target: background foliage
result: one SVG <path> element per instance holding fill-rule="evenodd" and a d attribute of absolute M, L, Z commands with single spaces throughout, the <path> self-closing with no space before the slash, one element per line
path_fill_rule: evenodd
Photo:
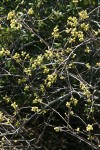
<path fill-rule="evenodd" d="M 16 0 L 13 2 L 10 0 L 2 0 L 0 3 L 0 140 L 2 149 L 39 149 L 49 150 L 50 149 L 54 150 L 58 149 L 65 150 L 65 149 L 72 150 L 73 148 L 77 150 L 84 150 L 88 149 L 92 150 L 96 149 L 100 149 L 100 104 L 99 100 L 100 92 L 99 88 L 100 86 L 100 42 L 99 44 L 100 25 L 99 21 L 100 17 L 100 5 L 98 0 L 93 0 L 89 1 L 85 0 L 70 0 L 72 1 L 64 0 L 31 0 L 27 1 L 21 0 Z"/>

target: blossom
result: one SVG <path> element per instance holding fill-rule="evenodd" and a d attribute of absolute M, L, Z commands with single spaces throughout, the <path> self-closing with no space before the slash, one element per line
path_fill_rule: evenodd
<path fill-rule="evenodd" d="M 7 20 L 10 20 L 15 17 L 15 11 L 12 11 L 8 13 Z"/>
<path fill-rule="evenodd" d="M 27 13 L 28 15 L 32 15 L 34 12 L 32 8 L 30 8 Z"/>
<path fill-rule="evenodd" d="M 90 131 L 93 130 L 93 126 L 89 124 L 88 124 L 86 128 L 86 131 Z"/>
<path fill-rule="evenodd" d="M 81 20 L 83 20 L 89 18 L 89 17 L 86 10 L 84 10 L 78 13 Z"/>

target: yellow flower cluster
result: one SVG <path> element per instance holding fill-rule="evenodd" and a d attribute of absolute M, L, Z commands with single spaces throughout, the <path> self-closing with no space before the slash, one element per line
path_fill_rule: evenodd
<path fill-rule="evenodd" d="M 72 16 L 68 17 L 67 24 L 68 25 L 73 26 L 71 27 L 76 27 L 78 23 L 78 21 L 76 17 L 70 17 Z"/>
<path fill-rule="evenodd" d="M 0 51 L 0 57 L 7 56 L 11 55 L 10 54 L 10 51 L 9 50 L 5 50 L 3 47 Z"/>
<path fill-rule="evenodd" d="M 24 72 L 29 76 L 31 76 L 31 69 L 29 68 L 24 68 Z"/>
<path fill-rule="evenodd" d="M 78 37 L 80 42 L 84 40 L 84 35 L 82 31 L 78 31 Z"/>
<path fill-rule="evenodd" d="M 19 62 L 21 61 L 20 54 L 16 52 L 13 56 L 12 58 L 16 60 L 16 62 L 20 63 Z"/>
<path fill-rule="evenodd" d="M 33 15 L 34 12 L 32 8 L 30 8 L 27 13 L 29 15 Z"/>
<path fill-rule="evenodd" d="M 89 63 L 86 63 L 86 67 L 89 69 L 91 69 L 91 67 Z"/>
<path fill-rule="evenodd" d="M 91 51 L 89 47 L 87 46 L 85 50 L 86 53 L 89 53 Z"/>
<path fill-rule="evenodd" d="M 88 124 L 86 128 L 86 131 L 90 131 L 93 130 L 93 126 L 89 124 Z"/>
<path fill-rule="evenodd" d="M 38 96 L 33 100 L 33 103 L 41 103 L 42 102 L 42 98 L 41 100 Z"/>
<path fill-rule="evenodd" d="M 70 102 L 66 102 L 66 107 L 71 108 L 71 104 L 73 104 L 75 107 L 78 103 L 78 100 L 72 96 L 70 99 Z"/>
<path fill-rule="evenodd" d="M 100 62 L 99 62 L 95 64 L 97 65 L 96 66 L 100 67 Z"/>
<path fill-rule="evenodd" d="M 70 101 L 75 107 L 78 103 L 78 100 L 72 96 L 70 99 Z"/>
<path fill-rule="evenodd" d="M 14 29 L 18 30 L 22 28 L 22 26 L 18 21 L 17 19 L 12 19 L 10 22 L 10 26 L 13 30 Z"/>
<path fill-rule="evenodd" d="M 43 93 L 45 89 L 45 88 L 43 84 L 40 85 L 40 89 Z"/>
<path fill-rule="evenodd" d="M 40 67 L 43 68 L 43 72 L 44 74 L 49 72 L 49 67 L 48 69 L 46 65 L 44 65 Z"/>
<path fill-rule="evenodd" d="M 81 20 L 83 20 L 89 18 L 89 17 L 86 10 L 82 10 L 82 11 L 78 13 Z"/>
<path fill-rule="evenodd" d="M 60 127 L 56 127 L 53 129 L 57 132 L 61 131 L 61 128 Z"/>
<path fill-rule="evenodd" d="M 2 98 L 6 101 L 9 102 L 11 101 L 11 98 L 6 95 Z"/>
<path fill-rule="evenodd" d="M 31 59 L 30 61 L 32 64 L 32 68 L 35 69 L 36 69 L 37 66 L 41 65 L 41 63 L 42 63 L 44 58 L 43 55 L 38 55 L 40 56 L 36 56 L 38 57 L 34 60 Z"/>
<path fill-rule="evenodd" d="M 77 21 L 73 22 L 72 23 L 73 20 L 71 21 L 70 22 L 71 19 L 67 21 L 67 24 L 73 26 L 70 28 L 66 28 L 66 33 L 70 33 L 71 35 L 71 37 L 69 39 L 69 43 L 75 42 L 76 38 L 78 38 L 80 42 L 84 40 L 84 36 L 83 31 L 77 31 L 77 28 L 76 27 L 78 23 L 78 21 L 76 19 L 78 18 L 75 17 L 74 21 L 75 20 Z M 70 16 L 70 18 L 71 18 L 71 17 Z M 72 16 L 72 18 L 73 18 L 73 17 Z M 68 19 L 69 19 L 69 18 L 68 17 Z"/>
<path fill-rule="evenodd" d="M 42 110 L 37 107 L 33 107 L 32 106 L 31 111 L 38 113 Z"/>
<path fill-rule="evenodd" d="M 66 53 L 68 53 L 72 52 L 72 49 L 68 47 L 66 50 Z"/>
<path fill-rule="evenodd" d="M 13 29 L 18 30 L 22 28 L 21 22 L 20 24 L 18 20 L 18 19 L 15 13 L 15 11 L 12 11 L 8 13 L 7 20 L 10 20 L 10 27 Z"/>
<path fill-rule="evenodd" d="M 53 30 L 52 35 L 54 38 L 58 38 L 59 36 L 59 30 L 57 25 Z"/>
<path fill-rule="evenodd" d="M 83 30 L 86 31 L 89 29 L 89 24 L 82 23 L 81 25 L 80 25 Z"/>
<path fill-rule="evenodd" d="M 15 16 L 15 11 L 12 11 L 8 13 L 7 20 L 10 20 L 14 18 Z"/>
<path fill-rule="evenodd" d="M 53 52 L 50 48 L 50 50 L 46 50 L 45 55 L 44 53 L 45 58 L 49 60 L 51 58 L 53 58 Z"/>
<path fill-rule="evenodd" d="M 66 107 L 70 108 L 70 102 L 66 102 Z"/>
<path fill-rule="evenodd" d="M 30 87 L 30 86 L 26 84 L 24 88 L 24 91 L 28 91 Z"/>
<path fill-rule="evenodd" d="M 89 90 L 88 86 L 84 84 L 82 82 L 80 83 L 80 87 L 82 90 L 84 95 L 89 99 L 91 96 L 91 92 Z"/>
<path fill-rule="evenodd" d="M 45 81 L 46 86 L 49 87 L 55 82 L 57 78 L 57 74 L 55 73 L 50 74 L 52 75 L 48 75 Z"/>
<path fill-rule="evenodd" d="M 80 130 L 79 126 L 76 130 L 78 133 Z"/>
<path fill-rule="evenodd" d="M 18 108 L 18 104 L 17 106 L 16 102 L 14 102 L 10 105 L 16 110 Z"/>

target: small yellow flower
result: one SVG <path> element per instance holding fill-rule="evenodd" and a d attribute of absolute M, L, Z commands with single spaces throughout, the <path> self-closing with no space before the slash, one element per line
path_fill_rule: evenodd
<path fill-rule="evenodd" d="M 59 36 L 59 30 L 57 25 L 53 30 L 52 35 L 54 38 L 58 38 Z"/>
<path fill-rule="evenodd" d="M 27 13 L 29 15 L 33 15 L 34 12 L 32 8 L 30 8 Z"/>
<path fill-rule="evenodd" d="M 24 91 L 28 91 L 30 87 L 28 87 L 30 86 L 26 84 L 24 88 Z"/>
<path fill-rule="evenodd" d="M 89 63 L 86 63 L 86 66 L 89 70 L 91 67 Z"/>
<path fill-rule="evenodd" d="M 37 107 L 33 107 L 32 106 L 31 111 L 39 113 L 37 112 L 40 112 L 40 109 Z"/>
<path fill-rule="evenodd" d="M 4 100 L 8 102 L 12 101 L 11 100 L 11 98 L 6 95 L 7 96 L 3 97 Z"/>
<path fill-rule="evenodd" d="M 80 130 L 79 126 L 76 130 L 78 133 Z"/>
<path fill-rule="evenodd" d="M 17 106 L 16 102 L 12 103 L 11 106 L 15 109 L 19 108 L 18 107 L 18 104 Z"/>
<path fill-rule="evenodd" d="M 86 128 L 86 131 L 90 131 L 93 130 L 93 126 L 89 124 L 88 124 Z"/>
<path fill-rule="evenodd" d="M 22 28 L 22 25 L 17 21 L 19 20 L 13 19 L 12 19 L 10 23 L 10 27 L 13 29 L 18 30 Z"/>
<path fill-rule="evenodd" d="M 33 75 L 31 73 L 31 69 L 29 68 L 25 68 L 24 71 L 28 76 L 29 76 Z"/>
<path fill-rule="evenodd" d="M 86 10 L 84 10 L 78 13 L 81 20 L 83 20 L 89 18 L 89 17 Z"/>
<path fill-rule="evenodd" d="M 61 131 L 61 128 L 60 127 L 56 127 L 53 129 L 57 132 Z"/>
<path fill-rule="evenodd" d="M 89 28 L 89 24 L 82 23 L 81 25 L 80 25 L 83 30 L 87 31 Z"/>
<path fill-rule="evenodd" d="M 8 13 L 7 20 L 10 20 L 15 17 L 15 11 L 12 11 Z"/>
<path fill-rule="evenodd" d="M 97 65 L 96 66 L 100 67 L 100 62 L 99 62 L 95 64 Z"/>
<path fill-rule="evenodd" d="M 67 102 L 66 105 L 66 107 L 70 108 L 70 102 Z"/>
<path fill-rule="evenodd" d="M 70 111 L 70 115 L 74 115 L 74 112 L 72 111 Z"/>
<path fill-rule="evenodd" d="M 89 53 L 91 51 L 89 47 L 87 46 L 85 50 L 86 53 Z"/>

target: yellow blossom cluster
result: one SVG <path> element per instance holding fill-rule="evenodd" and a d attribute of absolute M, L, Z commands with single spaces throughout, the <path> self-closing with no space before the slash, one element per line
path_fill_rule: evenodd
<path fill-rule="evenodd" d="M 53 30 L 52 35 L 54 38 L 58 38 L 59 36 L 59 30 L 57 25 Z"/>
<path fill-rule="evenodd" d="M 91 69 L 91 67 L 89 63 L 86 63 L 86 67 L 89 69 Z"/>
<path fill-rule="evenodd" d="M 71 37 L 69 39 L 69 43 L 75 42 L 76 38 L 78 38 L 80 42 L 84 40 L 84 36 L 83 31 L 77 31 L 77 30 L 76 26 L 75 28 L 68 28 L 70 29 L 66 28 L 66 33 L 70 33 L 71 35 Z"/>
<path fill-rule="evenodd" d="M 44 56 L 42 55 L 41 55 L 37 56 L 37 58 L 35 60 L 31 59 L 30 61 L 32 64 L 32 68 L 35 69 L 36 69 L 37 66 L 41 65 L 42 61 L 43 63 Z"/>
<path fill-rule="evenodd" d="M 6 101 L 9 102 L 11 101 L 11 98 L 6 95 L 2 98 Z"/>
<path fill-rule="evenodd" d="M 12 58 L 16 60 L 16 62 L 20 63 L 19 62 L 21 61 L 20 54 L 16 52 L 12 57 Z"/>
<path fill-rule="evenodd" d="M 89 124 L 88 124 L 86 128 L 86 131 L 90 131 L 93 130 L 93 126 Z"/>
<path fill-rule="evenodd" d="M 34 107 L 31 108 L 31 111 L 38 113 L 42 110 L 40 109 L 39 108 L 34 106 Z"/>
<path fill-rule="evenodd" d="M 59 127 L 54 127 L 54 130 L 57 132 L 61 131 L 61 128 Z"/>
<path fill-rule="evenodd" d="M 24 91 L 28 91 L 30 87 L 27 83 L 24 88 Z"/>
<path fill-rule="evenodd" d="M 77 26 L 78 22 L 78 19 L 75 17 L 70 17 L 72 16 L 68 17 L 67 24 L 68 25 L 72 26 L 73 27 Z"/>
<path fill-rule="evenodd" d="M 91 92 L 89 91 L 89 87 L 81 82 L 80 85 L 81 90 L 83 91 L 83 95 L 84 95 L 89 99 L 91 96 Z"/>
<path fill-rule="evenodd" d="M 73 104 L 75 107 L 78 103 L 78 100 L 72 96 L 73 97 L 71 97 L 69 102 L 66 102 L 66 107 L 71 108 L 71 104 Z"/>
<path fill-rule="evenodd" d="M 18 21 L 17 19 L 12 19 L 10 22 L 10 26 L 13 30 L 14 29 L 18 30 L 22 28 L 22 26 Z"/>
<path fill-rule="evenodd" d="M 100 62 L 98 62 L 97 61 L 96 66 L 100 67 Z"/>
<path fill-rule="evenodd" d="M 89 53 L 91 51 L 89 47 L 87 45 L 85 51 L 87 53 Z"/>
<path fill-rule="evenodd" d="M 49 87 L 55 82 L 57 78 L 57 74 L 55 73 L 51 73 L 53 74 L 48 75 L 45 81 L 46 86 Z"/>
<path fill-rule="evenodd" d="M 83 20 L 89 18 L 89 17 L 86 10 L 82 10 L 82 11 L 78 13 L 81 20 Z"/>
<path fill-rule="evenodd" d="M 11 55 L 10 54 L 10 51 L 3 48 L 0 50 L 0 57 L 7 56 Z"/>
<path fill-rule="evenodd" d="M 78 100 L 72 96 L 70 99 L 70 101 L 75 107 L 78 103 Z"/>
<path fill-rule="evenodd" d="M 9 11 L 7 18 L 7 20 L 11 20 L 11 19 L 15 18 L 15 11 L 14 10 L 10 12 Z"/>
<path fill-rule="evenodd" d="M 31 76 L 31 73 L 32 71 L 30 67 L 28 68 L 24 68 L 24 72 L 29 76 Z"/>
<path fill-rule="evenodd" d="M 66 107 L 70 108 L 70 102 L 66 102 Z"/>
<path fill-rule="evenodd" d="M 43 84 L 40 84 L 40 91 L 43 92 L 45 91 L 45 88 Z"/>
<path fill-rule="evenodd" d="M 89 24 L 83 23 L 79 26 L 85 31 L 89 30 Z"/>
<path fill-rule="evenodd" d="M 49 72 L 49 67 L 48 69 L 46 65 L 42 65 L 41 68 L 43 68 L 43 73 L 45 74 Z"/>
<path fill-rule="evenodd" d="M 16 110 L 18 108 L 18 104 L 17 106 L 16 102 L 14 102 L 10 105 Z"/>
<path fill-rule="evenodd" d="M 34 12 L 32 8 L 30 8 L 27 13 L 29 15 L 33 15 Z"/>
<path fill-rule="evenodd" d="M 22 26 L 20 22 L 19 23 L 18 18 L 16 14 L 15 15 L 15 11 L 12 11 L 8 13 L 7 20 L 11 21 L 10 22 L 10 27 L 13 29 L 18 30 L 22 28 Z"/>
<path fill-rule="evenodd" d="M 41 97 L 40 99 L 39 96 L 37 96 L 33 101 L 33 103 L 41 103 L 42 101 Z"/>
<path fill-rule="evenodd" d="M 49 60 L 51 57 L 52 59 L 54 54 L 53 51 L 51 49 L 50 50 L 46 50 L 45 54 L 44 55 L 45 58 Z"/>

